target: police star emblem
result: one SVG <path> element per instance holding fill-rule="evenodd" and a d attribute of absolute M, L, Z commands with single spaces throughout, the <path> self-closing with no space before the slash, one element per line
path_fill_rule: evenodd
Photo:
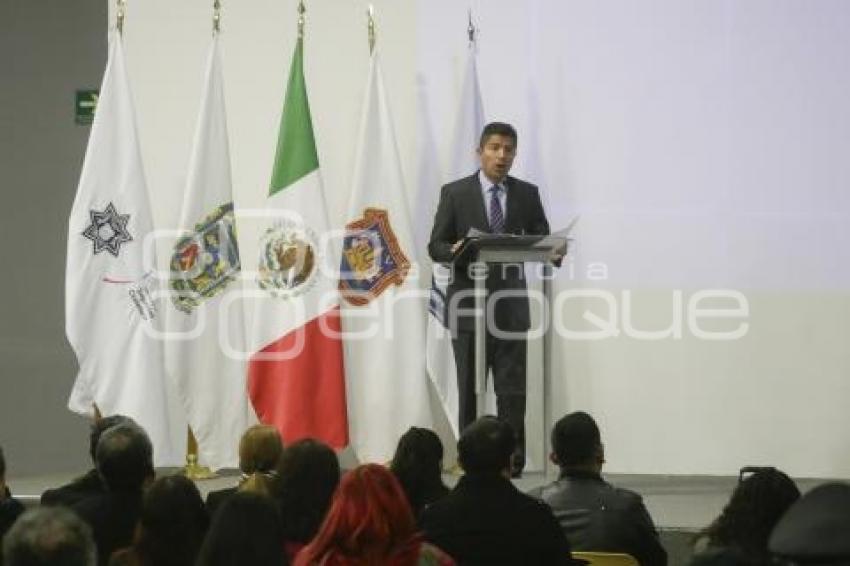
<path fill-rule="evenodd" d="M 93 253 L 97 254 L 105 250 L 115 257 L 119 256 L 121 244 L 134 240 L 126 227 L 130 218 L 129 214 L 119 214 L 111 201 L 103 212 L 95 210 L 90 210 L 90 223 L 82 235 L 93 242 Z"/>

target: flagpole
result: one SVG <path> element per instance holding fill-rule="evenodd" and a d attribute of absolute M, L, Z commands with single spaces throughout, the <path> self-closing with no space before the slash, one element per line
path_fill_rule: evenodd
<path fill-rule="evenodd" d="M 300 0 L 297 8 L 298 16 L 297 26 L 298 32 L 298 39 L 302 40 L 304 36 L 304 29 L 305 19 L 304 15 L 306 11 L 303 0 Z"/>
<path fill-rule="evenodd" d="M 201 464 L 199 457 L 199 448 L 197 439 L 190 425 L 187 428 L 187 443 L 186 464 L 183 469 L 183 474 L 188 478 L 194 481 L 212 479 L 218 476 L 210 468 Z M 221 10 L 221 4 L 220 0 L 214 0 L 213 4 L 212 33 L 214 38 L 220 33 Z"/>
<path fill-rule="evenodd" d="M 126 0 L 117 0 L 116 26 L 119 35 L 123 35 L 123 25 L 125 17 L 125 8 Z"/>
<path fill-rule="evenodd" d="M 213 36 L 217 36 L 220 31 L 221 9 L 221 4 L 220 0 L 214 0 L 213 7 Z"/>
<path fill-rule="evenodd" d="M 367 14 L 367 21 L 369 49 L 370 55 L 374 52 L 376 38 L 374 16 L 374 9 L 372 4 L 370 3 L 368 7 Z"/>

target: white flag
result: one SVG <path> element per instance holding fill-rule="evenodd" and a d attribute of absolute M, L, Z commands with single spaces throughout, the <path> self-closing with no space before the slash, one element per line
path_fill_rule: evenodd
<path fill-rule="evenodd" d="M 241 292 L 239 248 L 237 244 L 223 83 L 217 35 L 212 40 L 207 63 L 205 87 L 191 155 L 180 225 L 180 233 L 170 262 L 173 308 L 169 309 L 169 329 L 178 334 L 166 343 L 166 360 L 169 373 L 175 380 L 186 416 L 198 443 L 199 462 L 214 469 L 238 466 L 238 443 L 243 432 L 256 421 L 248 399 L 246 384 L 246 365 L 240 356 L 245 347 L 243 301 L 234 298 Z"/>
<path fill-rule="evenodd" d="M 371 58 L 359 138 L 346 233 L 343 246 L 341 288 L 344 294 L 343 323 L 351 443 L 360 461 L 387 461 L 392 455 L 399 437 L 411 426 L 432 427 L 423 346 L 426 321 L 425 299 L 414 276 L 418 268 L 412 226 L 396 142 L 377 53 Z"/>
<path fill-rule="evenodd" d="M 450 333 L 445 323 L 445 301 L 449 269 L 434 263 L 426 342 L 428 372 L 445 411 L 455 436 L 459 438 L 459 406 L 456 368 Z M 480 166 L 476 151 L 484 122 L 484 115 L 476 64 L 475 43 L 470 43 L 457 113 L 453 130 L 453 138 L 447 160 L 446 183 L 470 175 Z M 436 186 L 433 193 L 435 201 L 440 196 Z"/>
<path fill-rule="evenodd" d="M 162 325 L 162 314 L 158 300 L 161 296 L 153 243 L 145 240 L 153 228 L 148 194 L 139 150 L 134 111 L 125 68 L 121 36 L 116 34 L 113 38 L 77 192 L 69 220 L 68 248 L 66 272 L 66 333 L 78 359 L 80 369 L 69 400 L 69 409 L 91 416 L 94 403 L 103 415 L 123 414 L 131 417 L 144 427 L 153 442 L 155 463 L 159 465 L 179 465 L 184 461 L 186 427 L 169 408 L 162 342 L 154 334 Z"/>

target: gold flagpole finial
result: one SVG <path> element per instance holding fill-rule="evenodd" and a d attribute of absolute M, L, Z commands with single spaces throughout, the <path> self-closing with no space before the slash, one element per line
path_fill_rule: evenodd
<path fill-rule="evenodd" d="M 123 34 L 123 27 L 125 16 L 125 0 L 117 0 L 116 28 L 119 34 Z"/>
<path fill-rule="evenodd" d="M 305 20 L 304 15 L 306 11 L 303 0 L 300 0 L 297 8 L 298 16 L 298 38 L 303 40 L 304 34 L 304 26 Z"/>
<path fill-rule="evenodd" d="M 220 32 L 221 8 L 221 4 L 220 0 L 214 0 L 213 5 L 213 34 L 215 35 Z"/>
<path fill-rule="evenodd" d="M 374 52 L 374 48 L 376 39 L 375 31 L 374 12 L 373 4 L 369 4 L 367 12 L 368 24 L 368 38 L 370 54 Z"/>
<path fill-rule="evenodd" d="M 468 11 L 468 25 L 467 32 L 470 45 L 475 42 L 475 37 L 477 30 L 473 23 L 472 16 L 472 12 L 471 7 Z"/>

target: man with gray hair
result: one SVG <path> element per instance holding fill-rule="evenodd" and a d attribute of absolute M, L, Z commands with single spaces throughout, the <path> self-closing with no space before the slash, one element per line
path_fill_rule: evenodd
<path fill-rule="evenodd" d="M 152 444 L 146 432 L 138 425 L 127 423 L 114 426 L 103 433 L 96 448 L 96 466 L 106 489 L 104 493 L 78 502 L 71 507 L 91 526 L 98 549 L 98 563 L 105 566 L 113 552 L 130 544 L 141 509 L 142 492 L 145 485 L 154 479 Z"/>
<path fill-rule="evenodd" d="M 95 566 L 97 562 L 97 553 L 91 531 L 87 525 L 71 511 L 61 507 L 44 507 L 29 510 L 22 515 L 9 531 L 3 541 L 3 565 L 8 566 Z"/>

